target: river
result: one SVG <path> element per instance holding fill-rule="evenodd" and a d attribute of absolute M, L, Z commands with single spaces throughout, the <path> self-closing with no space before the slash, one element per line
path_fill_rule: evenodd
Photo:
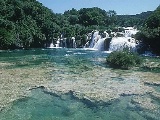
<path fill-rule="evenodd" d="M 0 120 L 83 120 L 154 120 L 159 120 L 160 116 L 160 80 L 159 82 L 160 74 L 158 73 L 145 72 L 134 70 L 115 70 L 108 67 L 105 62 L 105 58 L 109 55 L 104 51 L 98 51 L 79 49 L 75 49 L 55 48 L 53 49 L 38 49 L 22 50 L 4 51 L 0 51 L 0 83 L 1 81 L 0 90 Z"/>

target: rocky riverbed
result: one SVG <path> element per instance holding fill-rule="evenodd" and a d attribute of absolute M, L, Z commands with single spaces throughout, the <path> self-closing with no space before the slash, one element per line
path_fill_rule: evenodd
<path fill-rule="evenodd" d="M 44 86 L 47 91 L 55 93 L 58 95 L 62 95 L 71 92 L 76 97 L 80 99 L 85 99 L 95 103 L 111 103 L 122 96 L 129 96 L 134 95 L 132 102 L 137 103 L 141 107 L 147 109 L 158 109 L 160 106 L 153 103 L 151 99 L 146 96 L 148 94 L 153 96 L 160 100 L 160 93 L 154 89 L 151 85 L 160 85 L 160 73 L 143 72 L 139 72 L 131 71 L 127 72 L 122 70 L 113 70 L 108 68 L 100 67 L 95 67 L 91 70 L 83 72 L 73 74 L 70 73 L 70 68 L 64 67 L 65 66 L 58 67 L 53 65 L 51 66 L 48 62 L 44 63 L 39 66 L 19 68 L 10 67 L 15 63 L 1 62 L 0 65 L 0 84 L 1 82 L 0 89 L 0 106 L 1 110 L 7 105 L 8 105 L 17 99 L 29 96 L 30 90 L 40 86 Z"/>

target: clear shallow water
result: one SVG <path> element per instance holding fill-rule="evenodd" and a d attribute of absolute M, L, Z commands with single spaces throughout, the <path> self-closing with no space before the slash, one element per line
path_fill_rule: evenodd
<path fill-rule="evenodd" d="M 42 49 L 20 50 L 8 51 L 4 51 L 0 52 L 0 61 L 5 61 L 17 63 L 17 68 L 18 66 L 18 61 L 26 61 L 29 63 L 26 65 L 37 65 L 42 63 L 43 62 L 49 62 L 61 65 L 68 65 L 81 64 L 83 63 L 87 65 L 88 64 L 93 66 L 94 65 L 101 65 L 103 64 L 96 59 L 101 58 L 103 58 L 107 56 L 107 53 L 102 53 L 104 52 L 90 50 L 76 49 L 64 49 L 58 48 L 60 49 Z M 104 64 L 103 65 L 104 67 Z"/>
<path fill-rule="evenodd" d="M 82 100 L 76 99 L 71 95 L 69 95 L 57 96 L 44 91 L 44 90 L 40 88 L 38 89 L 32 90 L 32 94 L 30 97 L 18 100 L 14 102 L 12 108 L 7 111 L 3 111 L 0 115 L 0 119 L 3 120 L 144 120 L 148 119 L 144 117 L 139 113 L 140 111 L 138 108 L 134 109 L 129 106 L 128 101 L 130 101 L 131 97 L 122 97 L 111 104 L 107 104 L 94 106 L 93 105 L 91 106 L 84 101 Z"/>
<path fill-rule="evenodd" d="M 158 114 L 159 112 L 153 112 L 148 110 L 142 109 L 136 105 L 132 104 L 131 100 L 133 96 L 123 96 L 109 104 L 97 104 L 99 103 L 92 104 L 89 102 L 84 100 L 80 100 L 72 96 L 72 94 L 58 96 L 47 92 L 41 88 L 32 90 L 31 96 L 26 98 L 20 99 L 14 102 L 10 109 L 8 111 L 7 109 L 0 112 L 0 120 L 151 120 L 159 120 L 160 115 Z M 6 61 L 16 63 L 8 68 L 21 67 L 28 67 L 33 66 L 40 65 L 47 62 L 54 66 L 59 66 L 62 68 L 70 68 L 75 71 L 70 71 L 70 74 L 77 74 L 84 71 L 93 69 L 93 66 L 97 66 L 96 65 L 104 67 L 106 65 L 100 60 L 105 58 L 108 54 L 103 52 L 87 50 L 87 51 L 80 49 L 46 49 L 38 50 L 40 49 L 34 50 L 24 50 L 6 51 L 0 52 L 0 62 Z M 119 78 L 113 78 L 114 81 L 123 81 L 123 79 Z"/>

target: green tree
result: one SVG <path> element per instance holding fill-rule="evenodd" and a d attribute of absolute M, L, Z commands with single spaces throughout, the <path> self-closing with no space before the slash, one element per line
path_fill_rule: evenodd
<path fill-rule="evenodd" d="M 117 20 L 117 16 L 115 11 L 113 10 L 109 10 L 107 13 L 108 19 L 106 19 L 106 24 L 109 25 L 114 25 L 115 24 Z"/>
<path fill-rule="evenodd" d="M 160 48 L 159 50 L 160 46 L 160 7 L 159 7 L 152 13 L 154 14 L 151 14 L 145 22 L 145 26 L 142 28 L 140 33 L 138 33 L 139 40 L 141 40 L 153 53 L 160 54 Z"/>
<path fill-rule="evenodd" d="M 105 10 L 103 10 L 99 8 L 95 7 L 96 8 L 84 8 L 79 10 L 79 22 L 80 24 L 85 26 L 98 25 L 105 25 L 105 21 L 107 17 L 106 15 L 107 15 Z"/>

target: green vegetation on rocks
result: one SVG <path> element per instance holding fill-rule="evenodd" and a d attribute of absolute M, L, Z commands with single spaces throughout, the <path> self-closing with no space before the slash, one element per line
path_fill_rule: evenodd
<path fill-rule="evenodd" d="M 141 61 L 141 59 L 137 54 L 126 51 L 115 51 L 111 53 L 106 59 L 106 61 L 109 66 L 113 68 L 128 69 L 138 65 L 141 64 L 142 59 Z"/>

